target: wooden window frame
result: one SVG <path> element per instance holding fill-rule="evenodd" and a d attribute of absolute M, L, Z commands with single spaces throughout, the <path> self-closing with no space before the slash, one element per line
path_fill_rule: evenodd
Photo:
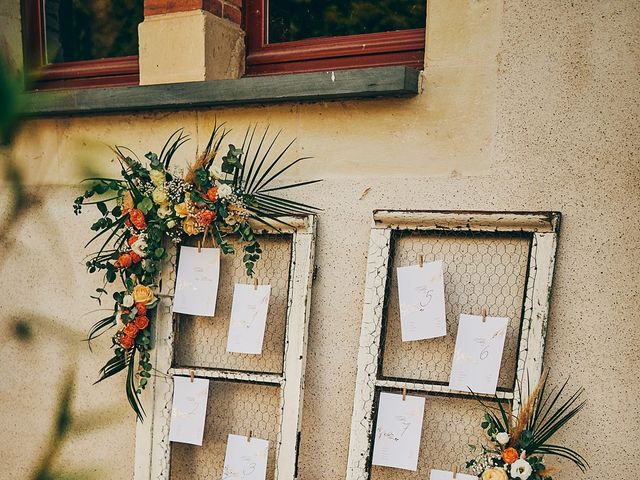
<path fill-rule="evenodd" d="M 267 0 L 245 0 L 245 13 L 244 24 L 246 32 L 247 59 L 246 64 L 247 75 L 262 75 L 283 73 L 324 71 L 332 69 L 340 69 L 403 65 L 418 69 L 424 68 L 425 29 L 412 29 L 399 31 L 331 37 L 314 38 L 296 41 L 268 44 L 267 39 L 267 27 L 265 19 Z"/>
<path fill-rule="evenodd" d="M 35 90 L 42 90 L 72 88 L 105 87 L 135 85 L 139 84 L 139 67 L 137 55 L 91 60 L 75 61 L 56 64 L 46 64 L 46 47 L 44 31 L 44 12 L 42 0 L 22 0 L 23 33 L 25 66 L 28 73 L 27 81 L 30 87 Z"/>
<path fill-rule="evenodd" d="M 468 398 L 473 394 L 453 390 L 436 382 L 416 379 L 400 381 L 383 377 L 381 361 L 383 345 L 384 311 L 391 275 L 389 267 L 393 253 L 392 238 L 395 231 L 437 232 L 481 232 L 494 233 L 505 232 L 520 233 L 525 232 L 532 235 L 532 246 L 529 257 L 524 304 L 529 307 L 522 311 L 519 347 L 516 362 L 516 381 L 513 389 L 496 391 L 496 396 L 477 394 L 488 399 L 498 398 L 510 402 L 516 416 L 520 407 L 519 400 L 528 397 L 530 388 L 541 378 L 551 291 L 561 214 L 557 212 L 475 212 L 379 210 L 374 212 L 375 225 L 371 228 L 358 357 L 358 365 L 354 398 L 346 480 L 369 480 L 371 475 L 371 463 L 375 417 L 376 390 L 404 391 L 424 395 L 441 395 Z"/>
<path fill-rule="evenodd" d="M 174 342 L 176 335 L 172 306 L 176 271 L 176 247 L 171 248 L 169 258 L 163 265 L 161 284 L 171 285 L 169 293 L 158 293 L 162 301 L 158 308 L 152 360 L 162 379 L 155 375 L 151 377 L 141 397 L 150 412 L 146 421 L 137 423 L 134 480 L 170 480 L 171 447 L 168 437 L 171 415 L 174 376 L 188 376 L 192 373 L 199 378 L 207 378 L 213 381 L 230 381 L 244 383 L 269 385 L 280 388 L 280 420 L 276 445 L 275 478 L 279 480 L 295 480 L 298 476 L 298 465 L 307 345 L 315 251 L 316 219 L 313 215 L 282 218 L 283 223 L 276 228 L 255 223 L 254 231 L 259 234 L 292 234 L 292 250 L 290 263 L 288 297 L 284 345 L 285 345 L 282 374 L 228 370 L 213 367 L 181 368 L 174 366 Z"/>

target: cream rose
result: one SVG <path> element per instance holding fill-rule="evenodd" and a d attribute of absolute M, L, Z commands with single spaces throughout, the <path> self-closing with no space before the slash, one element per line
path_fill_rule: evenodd
<path fill-rule="evenodd" d="M 220 184 L 218 187 L 218 198 L 223 199 L 229 198 L 233 193 L 233 190 L 231 186 L 227 184 Z"/>
<path fill-rule="evenodd" d="M 195 235 L 199 233 L 199 231 L 197 227 L 195 218 L 191 217 L 187 217 L 183 222 L 183 230 L 189 235 Z"/>
<path fill-rule="evenodd" d="M 532 473 L 532 468 L 530 464 L 526 460 L 522 459 L 518 459 L 518 460 L 514 462 L 511 466 L 510 473 L 513 478 L 518 478 L 522 480 L 527 480 Z"/>
<path fill-rule="evenodd" d="M 177 215 L 183 218 L 187 216 L 188 214 L 188 209 L 186 201 L 181 203 L 177 204 L 174 207 L 175 211 Z"/>
<path fill-rule="evenodd" d="M 171 210 L 168 204 L 164 203 L 166 204 L 161 204 L 157 211 L 159 217 L 161 218 L 165 218 L 171 214 Z"/>
<path fill-rule="evenodd" d="M 487 470 L 483 473 L 481 479 L 484 480 L 509 480 L 507 473 L 502 469 L 493 467 Z"/>
<path fill-rule="evenodd" d="M 149 287 L 139 284 L 134 287 L 132 294 L 133 298 L 136 303 L 142 303 L 146 305 L 150 304 L 155 301 L 155 297 L 152 290 Z"/>
<path fill-rule="evenodd" d="M 146 255 L 146 250 L 147 244 L 146 239 L 142 236 L 141 236 L 132 244 L 131 245 L 131 250 L 139 256 L 141 257 L 145 257 Z"/>
<path fill-rule="evenodd" d="M 165 189 L 162 187 L 156 187 L 153 192 L 152 195 L 153 200 L 157 205 L 161 205 L 169 203 L 168 202 L 168 198 Z"/>
<path fill-rule="evenodd" d="M 509 434 L 506 432 L 499 432 L 496 436 L 496 440 L 499 444 L 504 445 L 505 445 L 509 442 L 510 438 Z"/>
<path fill-rule="evenodd" d="M 132 296 L 130 295 L 124 295 L 121 304 L 122 306 L 128 308 L 133 306 L 134 302 L 134 300 Z"/>
<path fill-rule="evenodd" d="M 165 173 L 159 170 L 151 170 L 150 173 L 151 180 L 154 185 L 158 186 L 162 185 L 165 181 Z"/>

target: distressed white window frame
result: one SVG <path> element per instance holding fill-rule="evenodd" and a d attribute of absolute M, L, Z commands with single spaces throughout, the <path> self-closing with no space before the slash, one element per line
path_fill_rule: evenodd
<path fill-rule="evenodd" d="M 162 284 L 171 286 L 169 291 L 159 295 L 161 299 L 156 321 L 156 339 L 151 361 L 159 373 L 169 378 L 151 377 L 141 398 L 147 410 L 147 416 L 143 424 L 138 422 L 136 431 L 135 480 L 168 480 L 170 475 L 170 443 L 168 438 L 173 390 L 173 381 L 167 380 L 175 375 L 190 376 L 192 369 L 196 377 L 231 381 L 269 384 L 280 387 L 280 422 L 276 445 L 275 480 L 294 480 L 297 476 L 297 465 L 303 396 L 310 300 L 315 248 L 315 216 L 303 216 L 282 218 L 288 225 L 278 224 L 278 231 L 257 223 L 253 226 L 256 233 L 269 234 L 292 233 L 292 251 L 285 335 L 284 365 L 282 374 L 243 372 L 207 369 L 172 368 L 174 349 L 174 325 L 172 307 L 176 268 L 176 248 L 163 267 Z"/>
<path fill-rule="evenodd" d="M 368 257 L 357 373 L 346 480 L 368 480 L 370 476 L 370 464 L 372 444 L 373 412 L 376 388 L 404 389 L 416 392 L 437 392 L 442 394 L 471 395 L 465 392 L 453 391 L 446 386 L 419 382 L 386 380 L 381 378 L 381 339 L 386 292 L 389 280 L 388 273 L 392 235 L 393 230 L 483 232 L 527 232 L 532 234 L 532 245 L 526 281 L 525 304 L 521 333 L 517 362 L 515 389 L 511 392 L 496 392 L 497 397 L 512 402 L 513 408 L 517 414 L 519 398 L 526 398 L 528 385 L 535 385 L 541 375 L 551 289 L 560 219 L 560 214 L 555 212 L 517 213 L 422 211 L 400 211 L 380 210 L 374 212 L 374 225 L 371 230 Z"/>

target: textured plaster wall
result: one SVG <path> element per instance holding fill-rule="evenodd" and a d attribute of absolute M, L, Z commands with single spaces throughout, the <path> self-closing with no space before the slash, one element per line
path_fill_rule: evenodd
<path fill-rule="evenodd" d="M 104 143 L 120 143 L 141 153 L 160 148 L 166 135 L 181 126 L 197 140 L 184 147 L 180 160 L 191 159 L 198 144 L 204 144 L 214 117 L 227 121 L 238 137 L 250 121 L 285 129 L 285 137 L 298 137 L 295 153 L 317 157 L 291 174 L 291 178 L 326 178 L 300 194 L 308 202 L 325 208 L 319 217 L 317 256 L 319 273 L 313 289 L 300 464 L 302 480 L 342 479 L 345 472 L 369 228 L 373 208 L 509 210 L 559 210 L 563 215 L 545 360 L 555 381 L 571 376 L 573 385 L 584 385 L 590 394 L 587 408 L 561 438 L 586 455 L 593 468 L 586 476 L 569 467 L 556 474 L 559 480 L 634 476 L 640 434 L 638 328 L 640 181 L 639 161 L 640 7 L 636 1 L 565 1 L 431 0 L 429 10 L 426 66 L 422 92 L 417 98 L 341 102 L 30 121 L 24 125 L 14 150 L 26 170 L 31 188 L 45 196 L 42 206 L 31 211 L 16 228 L 16 241 L 0 262 L 0 315 L 29 310 L 54 318 L 38 329 L 34 350 L 7 338 L 3 321 L 0 373 L 0 437 L 3 445 L 0 478 L 24 478 L 46 435 L 57 382 L 69 364 L 78 369 L 75 411 L 79 414 L 79 430 L 62 452 L 59 464 L 93 469 L 101 480 L 131 477 L 135 426 L 117 381 L 95 387 L 90 385 L 105 355 L 106 341 L 90 353 L 80 341 L 90 321 L 81 315 L 95 307 L 88 297 L 99 281 L 87 278 L 82 265 L 82 247 L 88 236 L 89 215 L 75 219 L 69 205 L 79 190 L 73 186 L 85 167 L 114 169 Z M 88 420 L 96 408 L 100 428 L 92 429 Z"/>

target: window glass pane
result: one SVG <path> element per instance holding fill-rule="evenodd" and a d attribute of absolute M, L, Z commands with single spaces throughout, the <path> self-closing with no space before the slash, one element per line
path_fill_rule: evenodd
<path fill-rule="evenodd" d="M 56 63 L 133 55 L 137 55 L 138 45 L 137 26 L 143 19 L 143 0 L 43 0 L 45 17 L 45 36 L 48 63 Z"/>
<path fill-rule="evenodd" d="M 308 38 L 328 36 L 339 36 L 420 28 L 425 28 L 426 10 L 426 0 L 274 0 L 269 2 L 268 13 L 268 42 L 273 43 L 300 40 Z"/>

